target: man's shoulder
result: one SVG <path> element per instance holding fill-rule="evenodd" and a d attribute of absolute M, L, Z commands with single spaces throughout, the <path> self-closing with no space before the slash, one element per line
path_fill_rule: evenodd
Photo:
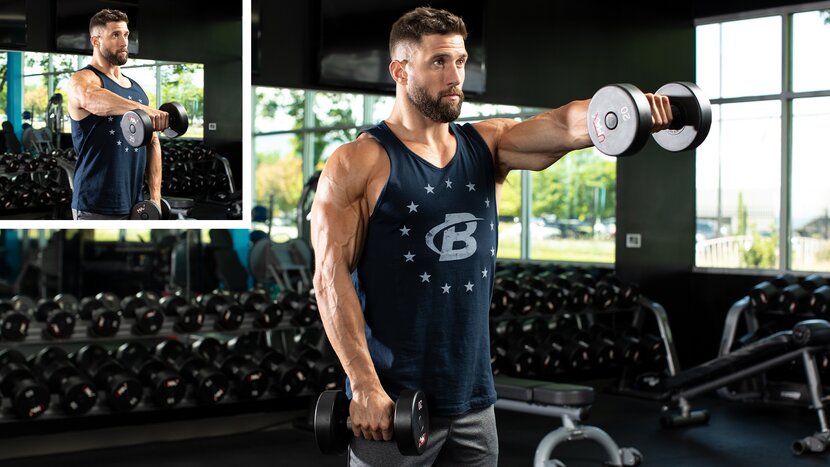
<path fill-rule="evenodd" d="M 362 133 L 354 140 L 340 146 L 333 155 L 342 158 L 356 161 L 354 162 L 362 161 L 366 163 L 372 163 L 378 158 L 385 155 L 385 151 L 383 147 L 377 140 L 367 133 Z"/>

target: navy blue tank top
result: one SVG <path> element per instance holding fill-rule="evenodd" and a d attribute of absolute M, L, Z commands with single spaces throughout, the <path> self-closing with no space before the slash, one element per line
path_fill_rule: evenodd
<path fill-rule="evenodd" d="M 146 164 L 146 147 L 134 148 L 127 144 L 120 129 L 120 116 L 99 116 L 91 114 L 79 121 L 70 118 L 73 144 L 77 157 L 74 175 L 74 189 L 72 203 L 72 208 L 83 211 L 112 215 L 129 213 L 133 205 L 143 199 L 142 189 Z M 104 88 L 122 97 L 133 100 L 141 104 L 148 105 L 148 97 L 138 83 L 128 78 L 132 85 L 128 88 L 123 87 L 89 64 L 85 69 L 91 70 L 100 77 Z"/>
<path fill-rule="evenodd" d="M 366 131 L 384 147 L 390 162 L 390 174 L 370 219 L 360 262 L 352 277 L 364 311 L 369 349 L 381 383 L 393 401 L 403 389 L 422 389 L 427 397 L 430 413 L 439 416 L 453 416 L 492 405 L 496 398 L 490 363 L 489 313 L 498 238 L 498 232 L 493 159 L 485 142 L 472 125 L 449 124 L 457 142 L 457 151 L 445 168 L 438 168 L 412 152 L 382 122 Z"/>

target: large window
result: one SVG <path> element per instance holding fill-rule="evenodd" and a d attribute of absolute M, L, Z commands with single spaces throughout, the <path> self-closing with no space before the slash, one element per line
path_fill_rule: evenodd
<path fill-rule="evenodd" d="M 581 151 L 569 155 L 546 171 L 536 173 L 512 172 L 503 186 L 499 208 L 499 257 L 510 258 L 614 263 L 616 166 L 614 160 L 590 151 Z M 273 213 L 271 223 L 255 227 L 269 232 L 275 241 L 283 241 L 297 236 L 296 213 L 303 182 L 316 170 L 320 170 L 336 147 L 356 138 L 360 130 L 388 117 L 395 98 L 384 96 L 259 87 L 253 90 L 254 106 L 255 200 Z M 544 109 L 469 102 L 464 104 L 459 122 L 472 122 L 496 117 L 520 120 L 539 114 Z"/>
<path fill-rule="evenodd" d="M 824 59 L 826 44 L 830 43 L 830 15 L 827 11 L 792 8 L 733 21 L 703 22 L 697 26 L 697 81 L 713 103 L 713 124 L 709 137 L 697 150 L 697 205 L 696 266 L 701 267 L 830 271 L 830 185 L 826 181 L 830 162 L 826 162 L 827 145 L 820 139 L 830 124 L 830 63 Z"/>
<path fill-rule="evenodd" d="M 137 82 L 148 96 L 151 105 L 158 107 L 164 102 L 177 101 L 186 108 L 189 118 L 189 127 L 183 138 L 203 138 L 204 100 L 204 68 L 202 64 L 188 64 L 132 59 L 122 68 L 123 73 Z M 46 110 L 51 96 L 57 93 L 63 94 L 63 132 L 69 132 L 69 117 L 67 111 L 67 85 L 72 74 L 90 63 L 91 59 L 90 55 L 76 55 L 24 52 L 24 111 L 29 118 L 23 121 L 38 129 L 46 126 Z M 6 54 L 0 52 L 1 63 L 5 64 Z M 5 93 L 2 97 L 4 104 L 6 98 Z"/>

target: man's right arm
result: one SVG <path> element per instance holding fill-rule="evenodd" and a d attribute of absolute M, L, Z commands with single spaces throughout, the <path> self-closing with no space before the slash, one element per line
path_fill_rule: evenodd
<path fill-rule="evenodd" d="M 99 116 L 117 116 L 122 115 L 129 111 L 138 109 L 145 110 L 153 122 L 154 131 L 160 131 L 168 127 L 168 117 L 166 113 L 153 108 L 122 97 L 101 87 L 100 78 L 91 71 L 87 70 L 81 70 L 72 75 L 68 88 L 69 104 L 69 113 L 74 120 L 78 121 L 91 114 Z"/>
<path fill-rule="evenodd" d="M 315 259 L 314 289 L 325 331 L 350 381 L 353 397 L 350 408 L 354 434 L 369 439 L 391 439 L 392 403 L 380 384 L 366 341 L 364 316 L 350 275 L 360 257 L 370 213 L 367 192 L 368 183 L 372 170 L 366 163 L 367 157 L 355 157 L 356 149 L 367 142 L 342 145 L 328 160 L 319 180 L 311 211 L 311 228 Z"/>

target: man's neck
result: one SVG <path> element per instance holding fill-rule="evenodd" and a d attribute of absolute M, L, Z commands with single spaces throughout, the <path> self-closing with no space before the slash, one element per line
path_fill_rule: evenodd
<path fill-rule="evenodd" d="M 449 129 L 449 123 L 443 123 L 437 122 L 425 116 L 417 109 L 403 96 L 398 96 L 393 107 L 391 114 L 386 120 L 387 124 L 392 126 L 401 133 L 398 137 L 430 146 L 439 146 L 447 144 L 453 137 Z"/>
<path fill-rule="evenodd" d="M 103 59 L 99 54 L 94 54 L 92 58 L 91 65 L 115 81 L 119 81 L 121 77 L 120 66 L 111 64 L 111 63 Z"/>

